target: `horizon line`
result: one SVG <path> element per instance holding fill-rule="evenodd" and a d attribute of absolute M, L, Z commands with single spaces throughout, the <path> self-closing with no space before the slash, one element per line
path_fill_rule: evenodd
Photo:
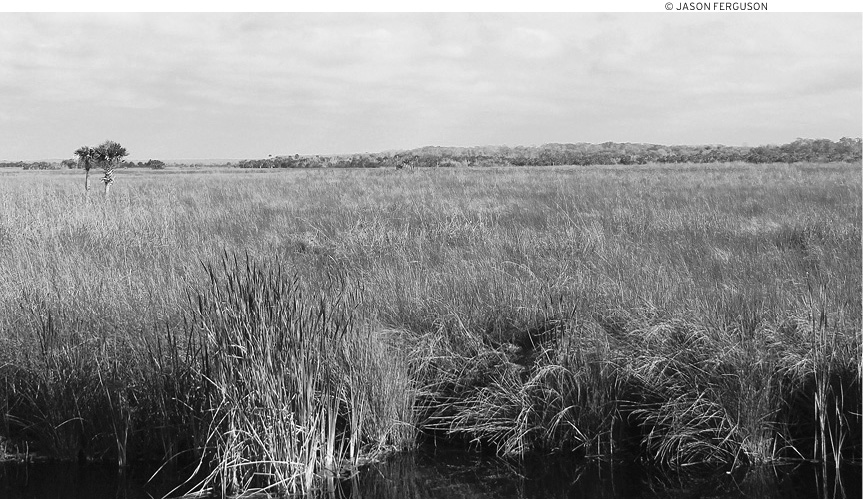
<path fill-rule="evenodd" d="M 166 157 L 162 158 L 147 156 L 145 160 L 154 160 L 175 162 L 184 161 L 239 161 L 253 159 L 263 159 L 298 155 L 302 157 L 320 156 L 325 157 L 348 156 L 355 155 L 396 153 L 427 148 L 459 148 L 463 149 L 489 147 L 506 148 L 537 148 L 552 145 L 585 145 L 622 144 L 649 145 L 668 147 L 697 147 L 714 146 L 746 148 L 778 146 L 795 142 L 799 140 L 829 140 L 836 143 L 843 138 L 848 138 L 860 140 L 862 137 L 844 136 L 837 139 L 825 138 L 798 137 L 790 142 L 750 145 L 745 143 L 741 145 L 729 145 L 721 143 L 687 143 L 667 144 L 648 142 L 618 142 L 614 141 L 592 142 L 547 142 L 540 144 L 520 145 L 496 144 L 488 144 L 467 146 L 445 145 L 427 145 L 409 148 L 392 148 L 375 151 L 328 153 L 290 153 L 270 154 L 258 157 L 249 156 L 239 157 Z M 74 153 L 67 157 L 56 157 L 35 159 L 29 158 L 13 159 L 3 158 L 0 162 L 18 162 L 61 161 L 74 158 Z M 130 155 L 125 161 L 145 161 L 144 157 Z"/>

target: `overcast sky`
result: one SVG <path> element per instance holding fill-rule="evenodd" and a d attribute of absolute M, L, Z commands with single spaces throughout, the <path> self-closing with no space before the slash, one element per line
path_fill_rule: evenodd
<path fill-rule="evenodd" d="M 133 160 L 195 158 L 260 158 L 268 155 L 370 152 L 433 145 L 536 145 L 552 142 L 644 142 L 668 144 L 756 145 L 789 142 L 799 137 L 836 139 L 861 136 L 863 29 L 861 14 L 743 14 L 697 13 L 585 14 L 32 14 L 0 13 L 0 159 L 66 158 L 78 147 L 112 139 L 127 147 Z"/>

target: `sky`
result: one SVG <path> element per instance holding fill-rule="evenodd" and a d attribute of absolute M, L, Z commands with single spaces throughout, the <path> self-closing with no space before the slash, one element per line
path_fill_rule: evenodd
<path fill-rule="evenodd" d="M 799 138 L 860 137 L 863 126 L 863 16 L 858 13 L 496 13 L 5 13 L 0 13 L 0 160 L 69 158 L 77 147 L 113 140 L 128 148 L 131 160 L 199 158 L 260 158 L 272 155 L 376 152 L 425 146 L 534 145 L 557 142 L 760 145 L 785 143 Z"/>

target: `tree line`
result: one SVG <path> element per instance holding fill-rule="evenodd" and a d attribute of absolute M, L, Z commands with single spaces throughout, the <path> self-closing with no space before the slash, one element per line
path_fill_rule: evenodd
<path fill-rule="evenodd" d="M 843 138 L 835 142 L 828 139 L 801 139 L 787 144 L 752 147 L 740 146 L 708 145 L 697 146 L 620 143 L 608 142 L 600 144 L 579 143 L 575 144 L 548 144 L 537 146 L 424 147 L 407 151 L 383 153 L 325 156 L 279 156 L 262 159 L 243 160 L 233 166 L 241 168 L 369 168 L 409 166 L 414 167 L 595 165 L 635 165 L 651 163 L 696 163 L 743 162 L 751 163 L 846 162 L 860 161 L 863 156 L 863 141 L 859 138 Z"/>
<path fill-rule="evenodd" d="M 21 161 L 9 162 L 0 162 L 0 168 L 6 167 L 9 168 L 21 168 L 25 170 L 49 170 L 72 169 L 78 169 L 83 168 L 82 162 L 75 159 L 65 159 L 58 162 L 41 161 L 29 162 Z M 117 168 L 136 168 L 165 169 L 167 164 L 162 161 L 150 159 L 146 162 L 137 162 L 121 161 L 117 163 Z M 189 165 L 180 165 L 184 167 Z"/>
<path fill-rule="evenodd" d="M 223 165 L 241 168 L 344 168 L 505 166 L 602 165 L 635 165 L 651 163 L 696 163 L 741 162 L 751 163 L 846 162 L 859 162 L 863 156 L 863 141 L 859 138 L 842 138 L 838 141 L 800 138 L 788 144 L 751 147 L 715 145 L 667 145 L 605 142 L 600 144 L 575 143 L 509 147 L 505 146 L 449 147 L 430 146 L 404 151 L 345 155 L 293 155 L 244 160 Z M 81 168 L 81 160 L 68 159 L 61 162 L 0 162 L 0 166 L 33 170 Z M 163 169 L 167 166 L 163 161 L 151 159 L 146 162 L 118 161 L 116 168 L 138 168 Z M 177 167 L 197 167 L 202 165 L 173 164 Z"/>

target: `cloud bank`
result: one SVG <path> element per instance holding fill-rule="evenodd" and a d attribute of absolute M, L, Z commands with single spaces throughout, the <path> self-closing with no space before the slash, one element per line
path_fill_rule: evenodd
<path fill-rule="evenodd" d="M 316 154 L 374 151 L 432 145 L 526 145 L 553 142 L 621 142 L 759 144 L 787 142 L 799 137 L 832 138 L 861 135 L 863 31 L 857 14 L 479 14 L 5 14 L 0 15 L 0 159 L 29 159 L 70 156 L 75 147 L 111 139 L 123 143 L 135 158 L 237 158 L 284 154 Z"/>

